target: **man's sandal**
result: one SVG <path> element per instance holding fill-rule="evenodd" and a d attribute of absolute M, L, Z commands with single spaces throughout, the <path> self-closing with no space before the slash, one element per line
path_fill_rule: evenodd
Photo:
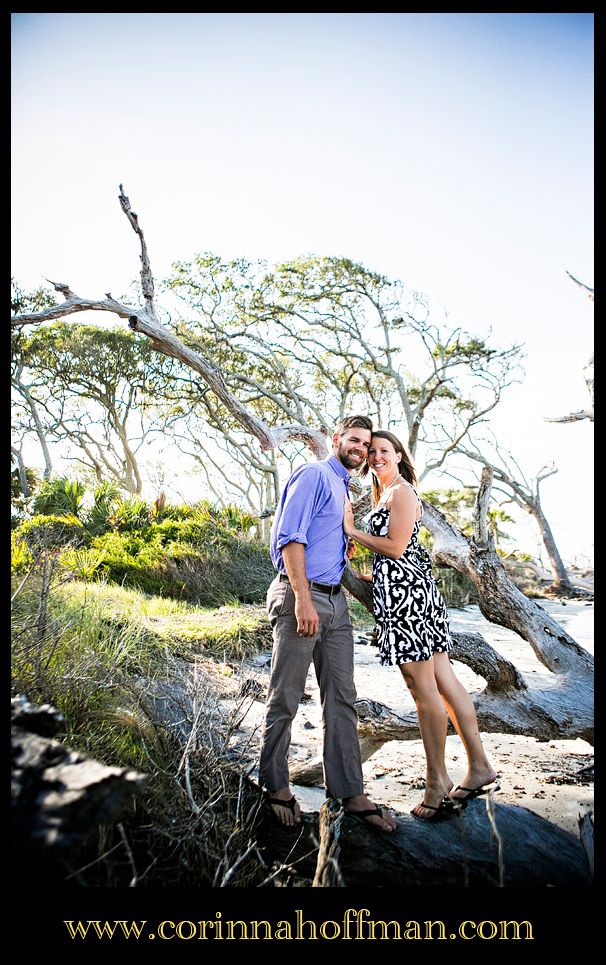
<path fill-rule="evenodd" d="M 297 801 L 294 795 L 288 800 L 273 798 L 266 795 L 266 801 L 271 806 L 273 805 L 288 808 L 294 816 Z M 272 810 L 275 818 L 278 822 L 286 827 L 290 827 L 292 825 L 286 825 L 285 822 L 281 821 L 276 812 Z M 302 823 L 295 821 L 295 825 Z"/>
<path fill-rule="evenodd" d="M 371 809 L 361 810 L 345 809 L 345 813 L 359 820 L 368 827 L 369 827 L 381 834 L 390 833 L 381 828 L 367 819 L 371 817 L 378 817 L 384 821 L 384 809 L 376 805 Z"/>

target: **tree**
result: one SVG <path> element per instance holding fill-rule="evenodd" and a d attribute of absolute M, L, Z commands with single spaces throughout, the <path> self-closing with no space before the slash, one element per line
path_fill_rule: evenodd
<path fill-rule="evenodd" d="M 511 455 L 506 453 L 494 441 L 494 445 L 499 461 L 487 458 L 474 443 L 472 448 L 460 444 L 456 450 L 471 460 L 491 469 L 495 478 L 501 485 L 497 490 L 508 497 L 507 501 L 513 502 L 530 514 L 536 523 L 547 554 L 553 576 L 552 591 L 558 594 L 573 595 L 577 592 L 571 581 L 559 551 L 550 525 L 541 504 L 540 487 L 544 480 L 557 473 L 557 468 L 552 464 L 541 468 L 533 479 L 528 480 L 518 463 Z"/>
<path fill-rule="evenodd" d="M 11 464 L 15 464 L 15 468 L 11 472 L 11 504 L 20 514 L 25 509 L 26 503 L 40 485 L 41 481 L 36 470 L 25 465 L 22 452 L 11 445 Z"/>
<path fill-rule="evenodd" d="M 32 432 L 36 435 L 40 446 L 45 466 L 43 476 L 44 480 L 49 480 L 52 470 L 52 463 L 47 440 L 47 435 L 37 401 L 32 393 L 33 386 L 26 383 L 28 377 L 24 375 L 25 363 L 23 356 L 23 332 L 18 329 L 11 329 L 11 386 L 13 394 L 13 414 L 11 422 L 14 443 L 12 451 L 19 466 L 19 470 L 24 496 L 28 496 L 22 450 L 25 437 Z M 30 311 L 43 311 L 56 305 L 56 300 L 49 291 L 41 287 L 29 293 L 23 291 L 13 277 L 12 282 L 11 311 L 17 314 Z"/>
<path fill-rule="evenodd" d="M 408 295 L 402 285 L 345 258 L 300 258 L 267 271 L 262 263 L 253 264 L 239 259 L 227 263 L 208 252 L 187 263 L 177 263 L 165 286 L 183 301 L 188 315 L 174 326 L 182 342 L 204 352 L 220 368 L 229 387 L 247 407 L 268 421 L 280 418 L 323 426 L 354 410 L 368 411 L 377 424 L 385 426 L 405 422 L 408 447 L 414 457 L 420 444 L 427 458 L 421 477 L 443 464 L 449 453 L 497 405 L 504 388 L 517 378 L 521 353 L 519 345 L 500 351 L 468 333 L 429 322 L 427 307 L 416 293 Z"/>
<path fill-rule="evenodd" d="M 473 536 L 473 513 L 478 489 L 468 486 L 458 489 L 444 489 L 424 490 L 422 495 L 424 500 L 441 511 L 449 522 L 457 527 L 464 536 Z M 487 521 L 489 530 L 497 547 L 500 539 L 509 539 L 508 534 L 499 527 L 499 523 L 509 523 L 514 521 L 509 515 L 499 508 L 492 507 L 487 509 Z"/>
<path fill-rule="evenodd" d="M 163 414 L 156 410 L 156 401 L 165 382 L 167 365 L 159 366 L 148 341 L 119 329 L 107 330 L 100 328 L 57 321 L 36 331 L 21 341 L 21 363 L 18 370 L 30 372 L 30 383 L 26 393 L 35 403 L 37 412 L 44 411 L 44 434 L 58 441 L 65 440 L 72 444 L 73 459 L 94 470 L 99 482 L 109 478 L 129 492 L 141 493 L 142 479 L 137 457 L 138 450 L 151 433 L 164 426 Z"/>

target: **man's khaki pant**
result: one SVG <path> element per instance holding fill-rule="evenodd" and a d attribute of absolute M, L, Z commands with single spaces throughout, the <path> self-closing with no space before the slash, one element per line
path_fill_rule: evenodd
<path fill-rule="evenodd" d="M 295 596 L 290 585 L 275 578 L 269 588 L 267 598 L 267 609 L 273 630 L 273 650 L 264 729 L 261 741 L 259 783 L 270 791 L 276 791 L 289 785 L 288 758 L 292 723 L 305 689 L 306 678 L 312 658 L 320 690 L 323 716 L 323 746 L 324 778 L 327 795 L 336 798 L 350 797 L 363 793 L 362 763 L 357 732 L 356 693 L 353 680 L 354 660 L 353 634 L 344 592 L 328 595 L 312 589 L 312 600 L 319 617 L 319 634 L 315 639 L 298 636 L 294 614 Z"/>

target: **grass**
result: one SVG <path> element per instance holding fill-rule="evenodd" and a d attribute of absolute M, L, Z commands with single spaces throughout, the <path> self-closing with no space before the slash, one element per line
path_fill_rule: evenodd
<path fill-rule="evenodd" d="M 53 704 L 65 715 L 70 742 L 106 762 L 141 767 L 141 731 L 147 730 L 136 681 L 166 680 L 172 673 L 178 679 L 184 677 L 182 662 L 205 656 L 209 660 L 234 661 L 271 647 L 271 631 L 263 607 L 250 605 L 205 608 L 108 584 L 62 581 L 56 569 L 50 586 L 48 576 L 33 576 L 17 595 L 13 605 L 12 671 L 13 693 L 25 693 L 32 702 Z"/>
<path fill-rule="evenodd" d="M 163 657 L 167 649 L 184 655 L 202 652 L 226 659 L 239 659 L 267 648 L 271 641 L 270 629 L 263 607 L 256 605 L 228 605 L 217 608 L 204 608 L 185 602 L 147 594 L 113 584 L 94 584 L 74 581 L 55 589 L 55 604 L 67 619 L 79 619 L 81 626 L 101 620 L 108 629 L 112 628 L 153 657 L 154 650 L 158 657 Z"/>

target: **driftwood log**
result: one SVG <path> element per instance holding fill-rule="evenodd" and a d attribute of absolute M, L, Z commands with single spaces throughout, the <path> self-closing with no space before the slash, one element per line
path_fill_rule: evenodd
<path fill-rule="evenodd" d="M 438 823 L 423 822 L 410 815 L 397 815 L 397 831 L 390 836 L 377 832 L 342 810 L 332 799 L 317 813 L 305 814 L 302 828 L 288 830 L 277 823 L 267 803 L 262 804 L 253 844 L 265 861 L 267 887 L 277 882 L 319 887 L 395 888 L 434 886 L 451 887 L 586 887 L 592 884 L 592 828 L 588 821 L 581 822 L 581 840 L 522 807 L 475 801 Z M 51 707 L 34 707 L 23 698 L 13 700 L 13 758 L 12 813 L 13 883 L 29 887 L 33 881 L 46 884 L 81 884 L 74 860 L 83 854 L 81 846 L 99 823 L 119 820 L 120 809 L 142 786 L 142 776 L 119 768 L 106 767 L 73 752 L 52 738 L 62 728 L 61 716 Z M 261 792 L 252 782 L 244 781 L 251 796 L 261 798 Z"/>
<path fill-rule="evenodd" d="M 580 839 L 586 853 L 592 877 L 594 873 L 594 845 L 593 822 L 593 813 L 589 812 L 579 817 L 579 827 Z"/>
<path fill-rule="evenodd" d="M 473 800 L 454 814 L 438 822 L 425 822 L 410 815 L 397 815 L 397 830 L 391 834 L 375 831 L 344 812 L 335 801 L 327 801 L 318 814 L 305 814 L 302 828 L 295 830 L 282 828 L 268 815 L 260 831 L 259 843 L 266 857 L 276 864 L 286 863 L 301 883 L 312 881 L 315 887 L 396 888 L 412 887 L 483 888 L 591 887 L 592 877 L 588 857 L 579 839 L 523 807 Z"/>
<path fill-rule="evenodd" d="M 89 835 L 100 824 L 119 819 L 120 811 L 143 786 L 144 777 L 134 771 L 116 767 L 108 767 L 69 749 L 54 738 L 63 730 L 63 716 L 50 705 L 34 706 L 22 695 L 11 700 L 12 727 L 11 732 L 12 766 L 11 787 L 11 842 L 13 861 L 13 883 L 30 886 L 32 882 L 63 882 L 73 870 L 76 883 L 78 862 Z"/>

